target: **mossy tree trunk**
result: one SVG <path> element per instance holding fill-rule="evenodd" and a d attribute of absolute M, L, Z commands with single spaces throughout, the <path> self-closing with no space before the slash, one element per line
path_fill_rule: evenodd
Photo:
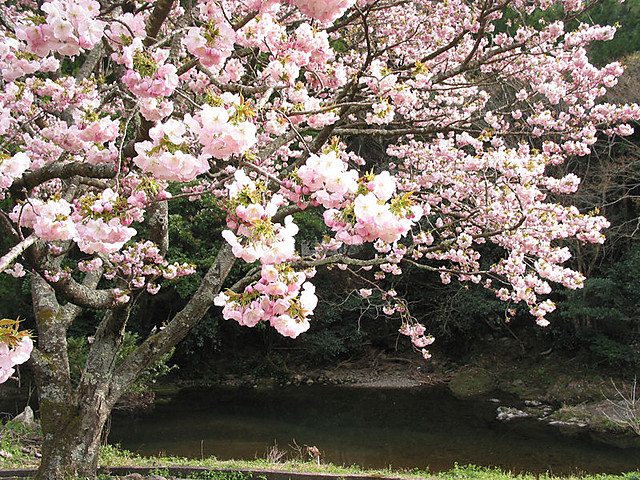
<path fill-rule="evenodd" d="M 44 434 L 41 465 L 35 477 L 40 480 L 51 480 L 79 478 L 94 478 L 97 472 L 99 447 L 102 431 L 110 410 L 103 407 L 94 408 L 89 402 L 81 405 L 70 405 L 57 403 L 41 402 L 40 412 Z"/>
<path fill-rule="evenodd" d="M 38 274 L 32 276 L 32 296 L 38 332 L 37 343 L 38 347 L 33 353 L 32 365 L 36 374 L 40 404 L 40 416 L 43 433 L 42 459 L 37 478 L 47 480 L 96 476 L 99 444 L 103 427 L 114 403 L 109 396 L 110 380 L 115 367 L 115 362 L 124 337 L 124 327 L 129 317 L 130 306 L 126 305 L 106 312 L 98 326 L 93 344 L 84 367 L 82 377 L 77 385 L 72 385 L 68 360 L 66 336 L 68 328 L 82 309 L 71 303 L 61 306 L 52 288 Z M 95 288 L 99 274 L 85 278 L 85 287 Z"/>

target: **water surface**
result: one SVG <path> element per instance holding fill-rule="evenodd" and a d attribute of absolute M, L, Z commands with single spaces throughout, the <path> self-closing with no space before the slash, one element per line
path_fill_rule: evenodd
<path fill-rule="evenodd" d="M 495 419 L 496 405 L 487 399 L 464 400 L 456 398 L 443 388 L 378 389 L 314 385 L 273 389 L 237 389 L 219 388 L 182 391 L 167 402 L 157 405 L 152 413 L 138 418 L 114 416 L 109 441 L 145 455 L 177 455 L 195 458 L 214 456 L 220 459 L 252 459 L 265 456 L 275 444 L 284 451 L 290 445 L 315 446 L 321 451 L 323 460 L 337 464 L 379 468 L 385 467 L 429 469 L 433 472 L 447 470 L 457 463 L 500 467 L 511 471 L 540 473 L 547 471 L 556 474 L 587 473 L 618 473 L 640 469 L 640 449 L 615 448 L 592 440 L 587 433 L 566 436 L 557 428 L 533 419 L 500 422 Z"/>

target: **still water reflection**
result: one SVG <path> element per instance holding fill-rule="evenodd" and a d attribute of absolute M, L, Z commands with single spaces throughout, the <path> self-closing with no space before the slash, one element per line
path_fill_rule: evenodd
<path fill-rule="evenodd" d="M 145 455 L 163 454 L 196 457 L 213 455 L 220 459 L 251 459 L 264 456 L 275 443 L 283 449 L 292 444 L 315 446 L 321 451 L 323 460 L 346 465 L 357 464 L 365 467 L 428 468 L 433 472 L 449 469 L 456 463 L 495 466 L 514 471 L 549 472 L 556 474 L 583 473 L 617 473 L 640 469 L 640 449 L 625 449 L 608 446 L 591 440 L 587 434 L 569 436 L 561 434 L 558 429 L 530 419 L 499 422 L 495 419 L 496 405 L 486 400 L 460 400 L 443 388 L 367 389 L 317 385 L 276 389 L 205 389 L 182 391 L 167 402 L 157 405 L 152 414 L 135 419 L 119 416 L 113 419 L 109 441 Z"/>

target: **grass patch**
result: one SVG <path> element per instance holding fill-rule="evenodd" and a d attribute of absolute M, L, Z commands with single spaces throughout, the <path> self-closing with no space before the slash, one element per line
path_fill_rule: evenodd
<path fill-rule="evenodd" d="M 480 368 L 468 368 L 457 373 L 451 380 L 449 386 L 454 395 L 461 397 L 469 397 L 477 395 L 487 394 L 496 388 L 496 383 L 491 372 Z"/>
<path fill-rule="evenodd" d="M 37 454 L 40 437 L 40 431 L 36 425 L 30 425 L 20 422 L 9 421 L 0 426 L 0 469 L 15 468 L 35 468 L 40 463 Z"/>
<path fill-rule="evenodd" d="M 561 477 L 545 474 L 540 475 L 526 474 L 515 474 L 511 472 L 506 472 L 497 468 L 484 467 L 473 465 L 466 465 L 462 466 L 457 464 L 450 470 L 431 477 L 444 480 L 561 480 L 640 480 L 640 471 L 636 472 L 632 472 L 620 475 L 603 474 L 591 475 L 570 475 Z"/>
<path fill-rule="evenodd" d="M 437 473 L 415 469 L 399 470 L 387 469 L 364 469 L 358 466 L 343 466 L 320 462 L 316 459 L 296 458 L 276 461 L 266 459 L 244 460 L 219 460 L 214 457 L 199 459 L 191 459 L 183 457 L 145 457 L 121 448 L 116 445 L 106 445 L 101 447 L 99 457 L 99 466 L 152 467 L 151 473 L 168 477 L 170 467 L 196 467 L 212 469 L 192 472 L 187 474 L 181 478 L 211 480 L 247 480 L 251 478 L 260 479 L 260 475 L 252 477 L 247 471 L 264 470 L 343 475 L 364 475 L 381 478 L 392 477 L 410 480 L 421 479 L 444 480 L 640 480 L 640 471 L 619 475 L 579 475 L 561 476 L 522 474 L 516 474 L 496 468 L 467 465 L 456 465 L 448 471 Z M 6 456 L 0 454 L 0 469 L 21 468 L 37 468 L 39 461 L 36 455 L 40 433 L 36 427 L 13 422 L 0 426 L 0 449 Z M 112 480 L 117 477 L 100 473 L 99 480 Z"/>
<path fill-rule="evenodd" d="M 358 466 L 344 466 L 297 459 L 274 462 L 266 459 L 244 460 L 219 460 L 214 457 L 203 459 L 190 459 L 182 457 L 143 457 L 111 445 L 107 445 L 101 449 L 100 465 L 159 466 L 157 471 L 162 471 L 166 466 L 199 467 L 231 471 L 209 471 L 197 472 L 185 478 L 224 480 L 246 480 L 245 470 L 266 470 L 347 475 L 357 474 L 383 478 L 388 477 L 404 478 L 408 480 L 417 479 L 446 480 L 640 480 L 640 471 L 617 475 L 608 474 L 555 476 L 546 474 L 539 475 L 523 473 L 517 474 L 496 468 L 471 465 L 456 465 L 448 471 L 437 473 L 415 469 L 400 470 L 386 469 L 364 469 Z"/>
<path fill-rule="evenodd" d="M 574 406 L 568 406 L 565 405 L 551 414 L 550 417 L 551 419 L 564 422 L 572 422 L 589 423 L 592 416 L 591 412 L 586 411 L 584 407 L 580 405 Z"/>

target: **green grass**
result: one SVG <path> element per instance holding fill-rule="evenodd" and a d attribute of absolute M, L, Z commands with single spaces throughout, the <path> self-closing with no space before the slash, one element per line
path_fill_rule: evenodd
<path fill-rule="evenodd" d="M 15 468 L 27 468 L 36 467 L 40 461 L 32 454 L 35 450 L 34 440 L 40 433 L 35 426 L 30 427 L 20 422 L 9 422 L 0 426 L 0 469 Z"/>
<path fill-rule="evenodd" d="M 460 466 L 456 465 L 450 470 L 436 475 L 437 479 L 448 480 L 557 480 L 561 479 L 566 480 L 640 480 L 640 471 L 619 475 L 602 474 L 594 475 L 572 475 L 561 477 L 544 474 L 540 475 L 526 474 L 515 474 L 495 468 L 482 467 L 473 465 Z"/>
<path fill-rule="evenodd" d="M 384 478 L 386 476 L 400 477 L 410 479 L 459 480 L 640 480 L 640 471 L 619 475 L 602 474 L 596 475 L 573 475 L 563 476 L 524 474 L 517 474 L 504 471 L 498 468 L 484 467 L 472 465 L 455 465 L 450 471 L 435 473 L 414 469 L 407 470 L 379 469 L 364 469 L 358 466 L 340 466 L 329 463 L 319 463 L 297 459 L 277 462 L 269 461 L 265 459 L 247 460 L 219 460 L 214 457 L 203 459 L 189 459 L 182 457 L 145 457 L 108 445 L 101 449 L 100 465 L 154 466 L 159 465 L 158 469 L 168 466 L 182 466 L 205 467 L 222 470 L 232 470 L 232 472 L 207 471 L 194 473 L 190 478 L 222 480 L 244 480 L 248 477 L 241 471 L 252 470 L 272 470 L 315 473 L 347 474 L 360 474 Z"/>
<path fill-rule="evenodd" d="M 627 473 L 620 475 L 605 474 L 585 475 L 577 475 L 557 476 L 546 474 L 537 475 L 529 474 L 514 474 L 510 472 L 506 472 L 495 468 L 481 467 L 473 465 L 459 466 L 457 464 L 454 468 L 447 472 L 438 475 L 438 478 L 445 480 L 544 480 L 640 480 L 640 471 Z"/>
<path fill-rule="evenodd" d="M 183 457 L 144 457 L 112 445 L 101 446 L 99 464 L 103 466 L 113 465 L 132 466 L 158 466 L 158 470 L 166 466 L 205 467 L 229 470 L 273 470 L 349 474 L 369 473 L 382 476 L 399 474 L 390 469 L 365 470 L 357 466 L 340 466 L 329 463 L 316 463 L 318 462 L 297 459 L 275 462 L 266 459 L 244 460 L 219 460 L 214 457 L 202 459 L 191 459 Z M 413 473 L 406 478 L 416 477 Z M 425 472 L 420 472 L 424 477 Z"/>
<path fill-rule="evenodd" d="M 247 460 L 219 460 L 214 457 L 202 459 L 190 459 L 182 457 L 144 457 L 112 445 L 106 445 L 100 448 L 99 466 L 129 466 L 152 467 L 152 473 L 164 476 L 169 476 L 169 467 L 204 467 L 212 469 L 189 474 L 186 478 L 209 480 L 247 480 L 251 477 L 245 471 L 262 470 L 270 470 L 315 473 L 328 473 L 340 475 L 360 474 L 383 478 L 390 476 L 408 479 L 463 480 L 640 480 L 640 471 L 619 475 L 582 475 L 560 476 L 524 474 L 516 474 L 498 469 L 471 465 L 456 465 L 447 472 L 434 473 L 418 470 L 366 469 L 356 466 L 343 466 L 301 459 L 294 459 L 276 462 L 265 459 Z M 38 432 L 21 424 L 8 424 L 0 427 L 0 450 L 6 452 L 7 456 L 0 456 L 0 469 L 17 468 L 36 468 L 39 460 L 29 451 Z M 101 474 L 99 480 L 113 480 L 112 476 Z"/>

